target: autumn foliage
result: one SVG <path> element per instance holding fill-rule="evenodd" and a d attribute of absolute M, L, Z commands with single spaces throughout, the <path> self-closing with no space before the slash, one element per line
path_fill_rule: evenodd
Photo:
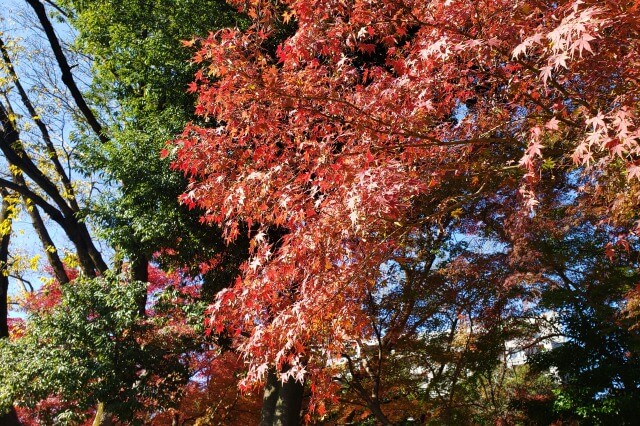
<path fill-rule="evenodd" d="M 179 201 L 192 210 L 186 227 L 179 226 L 172 201 L 155 199 L 163 179 L 139 181 L 139 160 L 111 164 L 113 179 L 124 182 L 125 211 L 114 205 L 122 223 L 103 212 L 101 221 L 113 224 L 111 239 L 130 256 L 114 273 L 84 265 L 84 273 L 68 273 L 68 283 L 51 282 L 21 302 L 30 318 L 12 327 L 12 339 L 0 340 L 0 355 L 17 366 L 7 369 L 6 392 L 0 392 L 2 407 L 41 422 L 83 422 L 101 406 L 118 421 L 151 424 L 289 424 L 323 422 L 327 424 L 530 424 L 632 424 L 640 413 L 640 238 L 640 2 L 617 0 L 377 0 L 228 0 L 238 15 L 219 5 L 226 21 L 238 25 L 183 42 L 197 71 L 186 92 L 197 97 L 194 120 L 161 153 L 189 182 Z M 158 125 L 157 135 L 167 135 L 153 111 L 174 114 L 163 102 L 175 88 L 158 77 L 158 90 L 136 91 L 147 84 L 126 57 L 139 43 L 133 36 L 113 57 L 131 66 L 132 86 L 120 82 L 106 60 L 98 81 L 123 97 L 123 111 L 137 116 L 149 103 L 152 119 L 130 119 L 136 132 L 113 132 L 115 144 L 98 164 L 132 144 L 138 159 L 150 154 L 137 145 L 148 125 Z M 79 5 L 88 47 L 102 36 L 93 26 L 92 8 Z M 16 356 L 47 345 L 39 363 L 16 363 Z M 145 11 L 137 6 L 126 22 L 133 27 Z M 147 68 L 176 76 L 169 66 L 152 65 Z M 155 53 L 154 34 L 144 31 L 149 50 Z M 171 174 L 172 187 L 186 184 Z M 137 224 L 134 236 L 126 224 Z"/>
<path fill-rule="evenodd" d="M 322 383 L 329 365 L 357 343 L 376 338 L 366 306 L 369 298 L 383 290 L 384 266 L 424 223 L 442 221 L 456 210 L 456 204 L 476 196 L 488 199 L 510 191 L 519 202 L 508 233 L 526 235 L 526 219 L 544 207 L 538 194 L 557 177 L 581 182 L 571 196 L 584 205 L 598 205 L 597 223 L 624 227 L 622 238 L 636 232 L 640 151 L 637 113 L 640 15 L 636 1 L 410 1 L 398 0 L 342 2 L 325 0 L 231 2 L 253 19 L 247 31 L 228 28 L 196 42 L 199 48 L 193 60 L 202 66 L 191 89 L 199 94 L 197 112 L 212 123 L 209 127 L 190 125 L 175 145 L 175 166 L 192 178 L 182 202 L 205 209 L 204 220 L 221 225 L 229 242 L 245 231 L 250 234 L 252 254 L 235 286 L 219 293 L 210 310 L 209 329 L 229 333 L 250 364 L 245 387 L 260 382 L 271 364 L 283 369 L 282 376 Z M 456 194 L 451 182 L 467 188 Z M 273 229 L 282 230 L 276 239 L 268 237 Z"/>

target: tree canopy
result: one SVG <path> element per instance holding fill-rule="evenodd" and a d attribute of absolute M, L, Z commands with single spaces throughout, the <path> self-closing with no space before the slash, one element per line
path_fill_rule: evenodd
<path fill-rule="evenodd" d="M 169 424 L 575 424 L 635 424 L 640 405 L 639 338 L 640 129 L 638 125 L 640 50 L 640 3 L 620 0 L 504 1 L 439 0 L 429 1 L 238 0 L 220 1 L 167 0 L 43 2 L 26 0 L 46 34 L 75 123 L 71 132 L 55 132 L 46 116 L 36 111 L 13 63 L 21 56 L 2 37 L 4 100 L 1 107 L 3 164 L 0 261 L 9 276 L 12 228 L 23 202 L 43 245 L 54 276 L 42 289 L 19 298 L 27 318 L 5 326 L 0 343 L 0 407 L 14 423 L 31 415 L 42 423 L 69 422 Z M 75 248 L 75 256 L 58 257 L 55 241 L 46 237 L 46 218 L 58 223 Z M 91 84 L 78 86 L 68 59 L 75 56 L 89 58 Z M 72 51 L 58 39 L 48 15 L 70 24 L 77 35 Z M 93 178 L 104 195 L 75 196 L 78 177 Z M 38 138 L 23 138 L 28 119 L 40 130 Z M 111 260 L 97 249 L 102 238 L 116 252 Z M 2 281 L 5 299 L 10 280 Z M 10 106 L 22 103 L 17 115 Z"/>

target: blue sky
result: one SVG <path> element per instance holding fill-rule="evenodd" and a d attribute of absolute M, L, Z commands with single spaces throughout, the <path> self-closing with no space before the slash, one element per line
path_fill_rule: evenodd
<path fill-rule="evenodd" d="M 32 101 L 42 112 L 42 119 L 48 126 L 61 152 L 73 150 L 70 135 L 74 130 L 73 118 L 65 103 L 66 91 L 56 91 L 63 87 L 60 81 L 58 68 L 56 63 L 46 59 L 49 53 L 48 42 L 40 30 L 34 13 L 24 0 L 0 0 L 0 31 L 5 42 L 20 46 L 12 58 L 16 70 Z M 28 258 L 40 256 L 37 271 L 26 270 L 22 276 L 38 288 L 41 284 L 42 269 L 46 266 L 45 256 L 40 242 L 33 230 L 27 213 L 23 211 L 13 224 L 14 232 L 11 239 L 10 254 Z M 73 251 L 72 246 L 59 226 L 54 222 L 43 215 L 49 231 L 62 257 L 65 250 Z M 69 57 L 71 65 L 78 65 L 74 69 L 79 87 L 86 89 L 90 75 L 88 71 L 90 63 L 82 57 Z M 69 44 L 73 39 L 74 35 L 70 28 L 54 19 L 53 23 L 60 39 Z M 27 127 L 22 129 L 21 136 L 26 144 L 38 145 L 39 134 Z M 8 96 L 14 109 L 19 114 L 27 115 L 21 108 L 20 103 L 15 94 L 8 92 Z M 16 279 L 11 279 L 9 292 L 13 295 L 22 290 Z M 0 174 L 6 174 L 7 166 L 3 158 L 0 158 Z M 87 180 L 69 170 L 72 180 Z M 102 252 L 111 252 L 106 246 L 101 246 Z"/>

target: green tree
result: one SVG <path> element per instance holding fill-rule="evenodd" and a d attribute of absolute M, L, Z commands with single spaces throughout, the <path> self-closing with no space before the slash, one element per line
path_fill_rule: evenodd
<path fill-rule="evenodd" d="M 106 238 L 131 260 L 136 279 L 145 280 L 147 262 L 159 249 L 170 248 L 160 259 L 172 266 L 190 265 L 193 273 L 208 272 L 205 293 L 211 294 L 231 281 L 235 276 L 237 266 L 244 258 L 243 242 L 228 250 L 218 231 L 201 224 L 199 211 L 190 211 L 178 203 L 178 197 L 186 189 L 186 181 L 179 173 L 169 170 L 170 158 L 161 158 L 161 152 L 167 142 L 180 132 L 188 121 L 194 120 L 194 96 L 186 91 L 197 69 L 189 62 L 193 52 L 181 42 L 225 26 L 243 25 L 243 18 L 222 0 L 139 0 L 125 3 L 111 0 L 63 2 L 78 33 L 77 49 L 93 58 L 94 70 L 91 96 L 101 109 L 107 127 L 108 141 L 102 141 L 89 131 L 80 140 L 85 153 L 85 166 L 88 171 L 99 173 L 109 185 L 104 195 L 95 205 L 97 218 L 102 222 Z M 217 267 L 210 268 L 209 260 L 218 257 Z"/>
<path fill-rule="evenodd" d="M 53 396 L 59 401 L 54 412 L 49 414 L 51 422 L 77 421 L 88 414 L 98 403 L 102 403 L 104 410 L 115 415 L 122 421 L 141 422 L 145 414 L 175 405 L 180 389 L 189 378 L 189 371 L 183 360 L 183 337 L 163 326 L 162 318 L 145 319 L 139 315 L 137 304 L 141 292 L 146 291 L 146 283 L 125 281 L 111 274 L 96 278 L 77 277 L 72 283 L 61 286 L 60 300 L 50 309 L 38 309 L 31 311 L 25 325 L 24 335 L 12 341 L 5 339 L 0 340 L 0 411 L 8 410 L 12 403 L 33 409 L 41 401 Z"/>
<path fill-rule="evenodd" d="M 609 259 L 605 254 L 607 234 L 597 231 L 589 222 L 573 228 L 570 233 L 561 238 L 547 234 L 537 242 L 538 249 L 548 267 L 548 275 L 554 278 L 551 285 L 544 289 L 541 305 L 558 313 L 557 322 L 567 338 L 566 342 L 550 351 L 537 353 L 532 360 L 537 369 L 553 369 L 563 384 L 558 391 L 555 407 L 559 414 L 578 419 L 583 424 L 635 424 L 640 413 L 640 334 L 638 328 L 630 328 L 623 316 L 628 294 L 637 284 L 640 277 L 638 270 L 638 252 L 635 244 L 631 244 L 628 251 L 624 250 Z"/>
<path fill-rule="evenodd" d="M 89 235 L 86 219 L 99 219 L 109 241 L 118 251 L 120 260 L 129 259 L 131 275 L 142 282 L 148 281 L 148 261 L 159 249 L 168 248 L 161 260 L 172 266 L 190 265 L 192 275 L 202 274 L 209 295 L 233 279 L 244 252 L 242 243 L 228 251 L 219 233 L 201 224 L 198 213 L 179 206 L 177 197 L 186 187 L 180 174 L 169 171 L 168 159 L 160 159 L 160 150 L 192 117 L 194 99 L 185 91 L 195 72 L 188 62 L 191 52 L 180 41 L 204 33 L 213 27 L 238 23 L 236 13 L 222 2 L 167 1 L 161 2 L 63 2 L 60 7 L 51 2 L 27 0 L 29 17 L 35 17 L 44 31 L 51 49 L 51 93 L 67 92 L 61 103 L 69 105 L 76 126 L 69 142 L 67 133 L 53 131 L 54 114 L 48 109 L 43 109 L 30 98 L 29 78 L 19 79 L 13 64 L 17 57 L 2 44 L 3 89 L 10 86 L 11 97 L 5 96 L 2 106 L 2 150 L 9 163 L 23 170 L 2 180 L 2 186 L 15 191 L 37 207 L 28 209 L 59 283 L 69 280 L 40 214 L 44 212 L 61 225 L 77 248 L 78 256 L 86 275 L 108 270 Z M 79 177 L 79 172 L 101 175 L 104 196 L 99 202 L 86 196 L 76 200 L 73 178 Z M 93 91 L 83 94 L 75 59 L 87 57 L 93 61 Z M 81 37 L 75 53 L 67 50 L 68 44 L 58 36 L 62 20 L 76 24 Z M 26 138 L 29 118 L 40 133 L 35 135 L 32 145 L 20 145 Z M 138 294 L 138 313 L 145 316 L 146 290 Z M 123 366 L 122 387 L 128 388 L 127 377 L 138 370 Z M 94 399 L 101 402 L 107 419 L 111 411 L 109 400 Z M 63 141 L 63 147 L 54 145 L 59 139 Z M 84 168 L 78 168 L 78 155 Z M 22 108 L 16 111 L 11 108 L 17 104 Z M 130 354 L 134 359 L 145 354 Z M 33 163 L 45 170 L 40 172 Z"/>

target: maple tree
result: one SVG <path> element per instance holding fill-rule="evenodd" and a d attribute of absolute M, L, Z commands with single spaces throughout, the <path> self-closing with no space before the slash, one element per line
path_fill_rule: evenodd
<path fill-rule="evenodd" d="M 18 75 L 12 39 L 3 36 L 2 84 L 9 95 L 0 100 L 2 151 L 10 167 L 1 182 L 3 203 L 0 260 L 5 270 L 14 209 L 22 199 L 44 245 L 55 279 L 21 300 L 29 318 L 21 323 L 4 319 L 0 344 L 3 421 L 71 422 L 120 422 L 159 424 L 260 423 L 264 425 L 320 421 L 392 424 L 414 421 L 453 424 L 573 421 L 633 421 L 637 396 L 637 243 L 640 182 L 638 108 L 638 2 L 617 0 L 509 1 L 437 0 L 433 1 L 231 0 L 228 7 L 217 1 L 152 0 L 43 3 L 25 0 L 44 29 L 77 126 L 70 155 L 52 142 L 54 111 L 34 104 Z M 85 98 L 72 73 L 74 54 L 57 39 L 47 11 L 70 21 L 79 30 L 77 49 L 94 60 L 92 94 Z M 40 215 L 60 223 L 77 251 L 77 265 L 63 264 Z M 538 355 L 532 365 L 511 368 L 508 356 L 537 347 L 555 334 L 569 339 L 567 345 Z M 78 192 L 71 178 L 79 172 L 102 174 L 108 195 L 98 201 Z M 118 253 L 110 274 L 84 219 L 95 218 Z M 566 362 L 573 349 L 585 355 L 583 364 Z M 181 138 L 158 151 L 190 119 Z M 564 383 L 548 373 L 550 366 L 563 375 Z"/>
<path fill-rule="evenodd" d="M 563 195 L 585 209 L 600 209 L 598 226 L 616 225 L 623 231 L 610 239 L 613 248 L 636 231 L 639 151 L 637 117 L 639 4 L 625 1 L 414 1 L 392 0 L 378 2 L 274 1 L 231 2 L 253 19 L 248 30 L 226 29 L 199 41 L 194 60 L 202 65 L 190 89 L 200 95 L 196 111 L 217 124 L 209 126 L 190 125 L 166 154 L 175 156 L 174 165 L 192 178 L 182 202 L 205 209 L 204 220 L 221 225 L 229 242 L 250 230 L 252 256 L 234 287 L 220 292 L 210 310 L 209 329 L 234 336 L 236 349 L 248 359 L 249 369 L 243 385 L 248 387 L 264 380 L 269 369 L 276 368 L 282 381 L 312 379 L 311 412 L 324 415 L 323 400 L 331 394 L 325 367 L 355 344 L 375 336 L 365 309 L 367 298 L 384 291 L 384 266 L 402 246 L 403 239 L 429 220 L 444 219 L 470 198 L 501 194 L 495 180 L 518 190 L 502 192 L 519 200 L 519 214 L 510 216 L 505 232 L 515 236 L 513 254 L 523 248 L 515 237 L 527 239 L 527 216 L 540 208 L 539 192 L 549 178 L 582 183 Z M 434 197 L 458 178 L 467 190 L 449 197 Z M 267 237 L 274 227 L 285 231 L 277 240 Z"/>

